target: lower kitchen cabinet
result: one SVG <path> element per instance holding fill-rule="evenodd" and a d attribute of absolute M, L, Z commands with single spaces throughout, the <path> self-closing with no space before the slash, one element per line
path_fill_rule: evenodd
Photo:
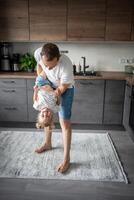
<path fill-rule="evenodd" d="M 26 80 L 24 79 L 1 79 L 0 82 L 0 121 L 14 121 L 27 122 L 27 99 L 26 84 Z"/>
<path fill-rule="evenodd" d="M 130 124 L 131 124 L 130 121 L 132 109 L 132 102 L 134 101 L 132 95 L 132 87 L 127 83 L 126 82 L 125 94 L 124 107 L 123 120 L 123 124 L 125 128 L 132 138 L 134 141 L 134 132 Z"/>
<path fill-rule="evenodd" d="M 75 92 L 73 105 L 72 112 L 72 117 L 71 119 L 72 123 L 88 124 L 91 123 L 98 124 L 102 124 L 103 108 L 104 90 L 104 80 L 76 80 L 75 83 Z"/>
<path fill-rule="evenodd" d="M 120 125 L 122 124 L 123 114 L 124 99 L 125 89 L 125 81 L 119 80 L 106 80 L 105 89 L 104 109 L 104 113 L 103 124 L 116 124 Z"/>
<path fill-rule="evenodd" d="M 18 105 L 20 104 L 16 105 L 12 104 L 5 105 L 6 104 L 0 106 L 0 121 L 11 121 L 18 122 L 16 121 L 21 122 L 27 122 L 27 109 L 26 105 L 20 105 L 22 104 Z"/>
<path fill-rule="evenodd" d="M 123 124 L 126 129 L 128 129 L 129 125 L 129 120 L 130 112 L 131 100 L 130 96 L 131 98 L 131 93 L 132 89 L 127 83 L 126 85 L 125 94 L 124 107 L 123 120 Z"/>
<path fill-rule="evenodd" d="M 116 124 L 121 125 L 123 117 L 124 98 L 125 88 L 125 81 L 109 80 L 75 80 L 75 89 L 74 100 L 72 110 L 72 115 L 71 122 L 77 124 Z M 7 78 L 1 78 L 0 81 L 0 121 L 5 121 L 36 122 L 38 112 L 33 107 L 33 87 L 35 83 L 35 79 L 17 78 L 19 79 Z M 54 122 L 59 122 L 58 115 L 57 113 L 54 117 Z M 128 108 L 124 108 L 124 113 L 127 112 Z M 125 119 L 128 120 L 128 118 Z"/>

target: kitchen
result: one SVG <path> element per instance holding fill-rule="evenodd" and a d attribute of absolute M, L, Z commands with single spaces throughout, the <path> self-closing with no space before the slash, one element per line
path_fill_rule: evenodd
<path fill-rule="evenodd" d="M 12 55 L 23 55 L 27 53 L 33 55 L 35 50 L 40 47 L 45 43 L 49 41 L 57 44 L 61 53 L 67 55 L 71 60 L 76 69 L 75 74 L 75 96 L 72 111 L 72 128 L 74 132 L 95 133 L 110 133 L 115 146 L 124 168 L 128 176 L 130 184 L 114 182 L 84 181 L 73 181 L 37 179 L 0 178 L 0 193 L 1 199 L 33 199 L 38 198 L 55 199 L 90 199 L 134 199 L 133 187 L 134 181 L 134 162 L 133 160 L 134 146 L 133 142 L 134 138 L 134 120 L 133 111 L 134 107 L 133 103 L 134 67 L 134 2 L 131 0 L 120 1 L 110 0 L 86 0 L 82 1 L 70 0 L 63 1 L 59 0 L 38 1 L 34 0 L 0 0 L 0 23 L 1 27 L 0 34 L 1 53 L 0 76 L 0 100 L 1 104 L 0 109 L 0 121 L 1 131 L 7 130 L 11 130 L 24 131 L 22 130 L 36 131 L 35 126 L 35 122 L 37 113 L 32 107 L 32 98 L 34 82 L 35 82 L 36 72 L 29 72 L 20 70 L 18 64 L 16 69 L 15 67 L 18 62 Z M 55 115 L 55 122 L 56 130 L 59 130 L 58 117 Z M 84 74 L 84 67 L 87 67 Z"/>

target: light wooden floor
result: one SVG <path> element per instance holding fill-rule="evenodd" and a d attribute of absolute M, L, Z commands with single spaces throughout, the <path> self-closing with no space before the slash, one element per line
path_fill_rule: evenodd
<path fill-rule="evenodd" d="M 100 133 L 109 132 L 115 145 L 125 170 L 128 175 L 130 183 L 128 184 L 123 183 L 107 182 L 83 181 L 68 181 L 50 180 L 28 179 L 14 179 L 0 178 L 0 200 L 35 200 L 39 199 L 46 200 L 100 200 L 134 200 L 134 144 L 127 132 L 123 131 L 97 130 L 84 130 L 87 134 L 91 132 L 95 132 Z M 0 130 L 4 130 L 2 127 Z"/>

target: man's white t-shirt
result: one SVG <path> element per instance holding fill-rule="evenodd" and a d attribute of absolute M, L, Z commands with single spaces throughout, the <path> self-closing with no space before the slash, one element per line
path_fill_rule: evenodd
<path fill-rule="evenodd" d="M 65 55 L 61 55 L 59 59 L 58 63 L 54 68 L 50 70 L 43 64 L 40 53 L 42 49 L 42 48 L 43 47 L 39 48 L 35 51 L 34 55 L 36 60 L 38 64 L 40 64 L 42 68 L 46 74 L 47 78 L 53 83 L 54 87 L 57 87 L 61 84 L 59 83 L 64 84 L 69 84 L 71 85 L 67 88 L 72 88 L 73 85 L 74 87 L 74 81 L 73 68 L 71 60 Z"/>

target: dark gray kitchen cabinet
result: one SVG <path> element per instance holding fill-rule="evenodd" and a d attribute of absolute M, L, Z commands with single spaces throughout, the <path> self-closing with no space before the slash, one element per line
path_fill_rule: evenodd
<path fill-rule="evenodd" d="M 127 132 L 129 133 L 133 140 L 134 140 L 134 133 L 131 127 L 129 122 L 130 120 L 131 107 L 132 91 L 132 86 L 131 86 L 127 83 L 126 82 L 125 93 L 124 107 L 123 118 L 123 124 Z"/>
<path fill-rule="evenodd" d="M 131 92 L 132 90 L 131 85 L 130 87 L 127 83 L 126 85 L 125 92 L 124 107 L 123 120 L 123 124 L 126 129 L 128 129 L 129 125 L 129 119 L 130 111 L 131 97 Z"/>
<path fill-rule="evenodd" d="M 20 41 L 29 40 L 29 31 L 28 6 L 28 0 L 0 0 L 0 40 L 3 41 Z"/>
<path fill-rule="evenodd" d="M 0 121 L 17 121 L 26 122 L 27 120 L 27 99 L 26 84 L 26 80 L 24 79 L 0 79 Z"/>
<path fill-rule="evenodd" d="M 103 107 L 104 89 L 104 80 L 76 80 L 75 83 L 75 92 L 73 105 L 72 110 L 72 117 L 71 119 L 72 123 L 85 124 L 102 124 L 103 111 Z"/>
<path fill-rule="evenodd" d="M 106 124 L 117 124 L 121 125 L 122 124 L 123 114 L 124 97 L 125 89 L 125 81 L 121 80 L 106 80 L 105 85 L 105 90 L 104 107 L 104 114 L 103 123 Z"/>

